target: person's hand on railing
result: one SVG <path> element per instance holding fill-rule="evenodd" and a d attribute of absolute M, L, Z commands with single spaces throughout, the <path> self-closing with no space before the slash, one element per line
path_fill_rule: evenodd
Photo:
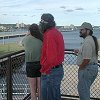
<path fill-rule="evenodd" d="M 72 51 L 76 54 L 78 54 L 79 50 L 80 49 L 75 49 Z"/>
<path fill-rule="evenodd" d="M 100 68 L 100 60 L 98 60 L 98 65 Z"/>

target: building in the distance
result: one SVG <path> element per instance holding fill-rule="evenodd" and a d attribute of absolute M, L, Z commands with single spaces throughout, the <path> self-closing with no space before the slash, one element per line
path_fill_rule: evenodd
<path fill-rule="evenodd" d="M 18 23 L 17 22 L 15 27 L 17 28 L 20 28 L 20 24 Z"/>

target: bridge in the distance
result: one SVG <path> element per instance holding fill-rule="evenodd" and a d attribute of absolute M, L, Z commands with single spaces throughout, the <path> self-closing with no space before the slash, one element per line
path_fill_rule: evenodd
<path fill-rule="evenodd" d="M 4 35 L 0 35 L 0 39 L 5 39 L 18 37 L 22 37 L 26 35 L 26 33 L 21 33 L 23 34 L 10 34 Z"/>

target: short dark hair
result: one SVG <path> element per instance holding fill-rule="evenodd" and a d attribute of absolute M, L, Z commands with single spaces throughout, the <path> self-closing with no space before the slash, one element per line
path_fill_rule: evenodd
<path fill-rule="evenodd" d="M 42 41 L 43 41 L 43 37 L 39 30 L 39 28 L 37 24 L 33 23 L 33 24 L 29 26 L 29 30 L 31 35 L 36 38 L 41 40 Z"/>

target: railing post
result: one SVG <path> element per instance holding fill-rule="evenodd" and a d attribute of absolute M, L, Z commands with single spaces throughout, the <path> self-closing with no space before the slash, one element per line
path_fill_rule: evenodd
<path fill-rule="evenodd" d="M 11 57 L 8 57 L 8 62 L 7 71 L 6 76 L 7 74 L 7 100 L 13 100 L 12 97 L 12 89 L 13 91 L 12 86 L 13 88 L 12 83 L 12 68 L 11 64 L 12 66 L 11 61 Z"/>

